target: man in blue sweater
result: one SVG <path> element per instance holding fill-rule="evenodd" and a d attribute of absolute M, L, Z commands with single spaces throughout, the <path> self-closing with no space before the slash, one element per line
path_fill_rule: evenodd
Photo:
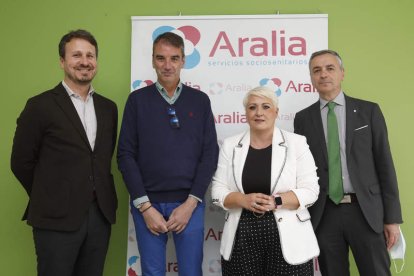
<path fill-rule="evenodd" d="M 152 63 L 157 75 L 157 83 L 130 93 L 124 112 L 118 147 L 118 164 L 131 198 L 131 210 L 134 221 L 141 260 L 142 275 L 166 275 L 166 246 L 168 238 L 167 233 L 172 232 L 176 250 L 179 275 L 197 276 L 202 274 L 203 245 L 204 235 L 204 195 L 217 166 L 218 152 L 217 139 L 213 116 L 208 96 L 204 93 L 180 83 L 180 72 L 185 63 L 183 38 L 173 33 L 167 32 L 157 37 L 153 44 L 153 56 Z"/>

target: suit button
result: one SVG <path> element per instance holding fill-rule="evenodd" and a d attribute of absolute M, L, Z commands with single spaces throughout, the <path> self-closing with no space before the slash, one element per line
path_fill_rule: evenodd
<path fill-rule="evenodd" d="M 93 181 L 94 179 L 92 175 L 90 175 L 89 178 L 90 181 Z"/>

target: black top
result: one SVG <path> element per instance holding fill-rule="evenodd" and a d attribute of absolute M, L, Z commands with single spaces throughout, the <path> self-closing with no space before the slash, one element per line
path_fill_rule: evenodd
<path fill-rule="evenodd" d="M 248 152 L 243 170 L 242 177 L 242 184 L 245 194 L 254 193 L 262 193 L 270 195 L 271 181 L 271 171 L 272 149 L 272 144 L 266 148 L 262 149 L 255 149 L 250 146 Z"/>

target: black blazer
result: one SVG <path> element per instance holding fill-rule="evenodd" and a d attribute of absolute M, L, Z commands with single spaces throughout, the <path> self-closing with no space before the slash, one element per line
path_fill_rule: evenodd
<path fill-rule="evenodd" d="M 346 107 L 346 156 L 350 179 L 357 196 L 359 204 L 366 219 L 373 230 L 379 233 L 383 231 L 383 224 L 402 223 L 402 219 L 397 180 L 389 144 L 386 123 L 378 104 L 349 97 L 345 95 Z M 316 229 L 322 217 L 328 192 L 328 165 L 327 148 L 323 128 L 320 110 L 320 101 L 297 113 L 294 122 L 295 132 L 306 137 L 317 166 L 317 172 L 319 177 L 320 193 L 317 202 L 309 209 L 311 213 L 313 226 Z"/>
<path fill-rule="evenodd" d="M 117 125 L 117 108 L 115 103 L 94 92 L 93 98 L 97 122 L 97 131 L 94 151 L 90 146 L 85 131 L 73 104 L 61 82 L 55 88 L 29 99 L 17 122 L 11 158 L 11 167 L 14 174 L 21 183 L 29 196 L 29 203 L 23 218 L 32 226 L 50 230 L 67 231 L 77 230 L 83 221 L 91 203 L 94 199 L 95 195 L 99 206 L 107 220 L 111 223 L 115 223 L 115 216 L 117 205 L 117 200 L 113 177 L 111 173 L 111 161 L 116 141 Z"/>

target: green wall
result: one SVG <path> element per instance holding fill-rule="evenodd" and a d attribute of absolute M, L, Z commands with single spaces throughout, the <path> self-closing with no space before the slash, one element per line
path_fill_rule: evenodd
<path fill-rule="evenodd" d="M 180 0 L 136 1 L 128 0 L 82 0 L 63 1 L 55 0 L 29 1 L 14 0 L 1 0 L 0 9 L 0 89 L 1 93 L 0 110 L 0 215 L 1 219 L 0 234 L 0 275 L 35 275 L 36 262 L 30 227 L 20 220 L 27 201 L 27 196 L 9 169 L 9 161 L 16 120 L 28 98 L 57 84 L 63 76 L 58 63 L 57 44 L 63 34 L 72 29 L 85 28 L 94 34 L 100 46 L 99 62 L 100 68 L 94 83 L 95 88 L 118 104 L 121 117 L 130 86 L 130 16 L 171 15 L 210 15 L 241 14 L 273 14 L 278 11 L 282 14 L 301 14 L 324 13 L 329 14 L 329 46 L 339 52 L 344 60 L 346 72 L 344 88 L 349 95 L 379 102 L 388 123 L 390 141 L 398 176 L 404 219 L 403 227 L 408 245 L 405 270 L 399 275 L 414 275 L 413 254 L 410 241 L 414 239 L 413 211 L 414 207 L 412 179 L 414 149 L 409 142 L 414 135 L 413 124 L 414 112 L 411 106 L 414 102 L 413 89 L 410 82 L 413 78 L 414 22 L 412 14 L 414 4 L 413 0 L 350 0 L 344 1 L 322 0 L 224 0 Z M 128 196 L 120 175 L 113 162 L 119 200 L 118 221 L 114 227 L 106 263 L 105 276 L 125 275 L 128 202 Z M 353 265 L 353 275 L 358 275 Z"/>

